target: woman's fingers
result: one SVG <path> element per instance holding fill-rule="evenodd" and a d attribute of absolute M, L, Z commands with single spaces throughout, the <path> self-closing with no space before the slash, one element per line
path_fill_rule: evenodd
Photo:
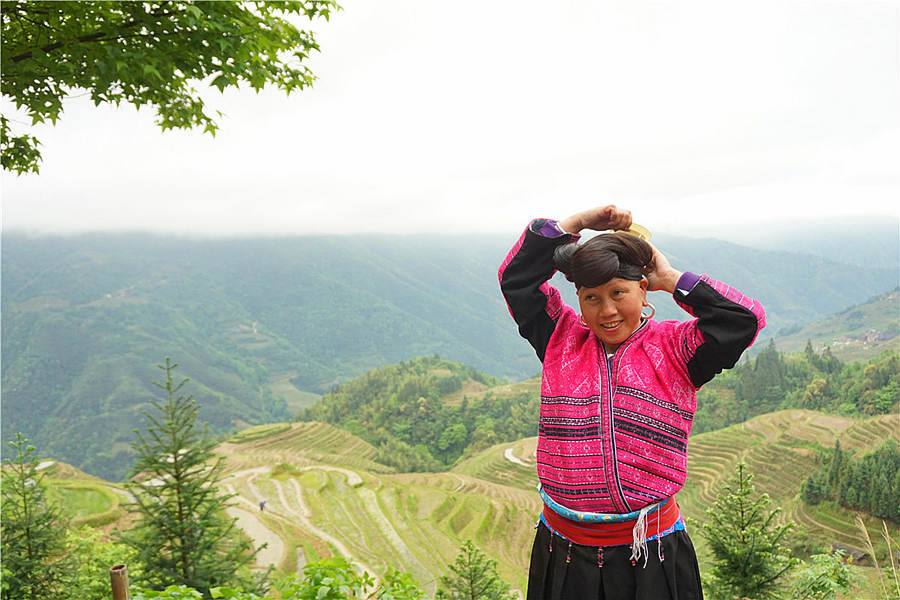
<path fill-rule="evenodd" d="M 614 205 L 608 205 L 590 210 L 591 215 L 588 227 L 597 230 L 604 230 L 611 229 L 616 230 L 627 229 L 632 223 L 631 211 L 620 209 Z"/>

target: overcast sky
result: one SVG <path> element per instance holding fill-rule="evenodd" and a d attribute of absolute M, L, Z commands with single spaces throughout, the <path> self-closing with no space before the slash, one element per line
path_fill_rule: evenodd
<path fill-rule="evenodd" d="M 85 98 L 70 99 L 58 126 L 37 128 L 44 155 L 40 176 L 2 173 L 3 229 L 48 232 L 133 229 L 198 234 L 402 232 L 507 232 L 519 230 L 532 216 L 563 217 L 588 206 L 613 203 L 632 209 L 635 220 L 655 230 L 701 236 L 764 221 L 866 214 L 900 218 L 900 6 L 897 1 L 700 1 L 634 2 L 491 0 L 470 3 L 411 0 L 345 0 L 330 22 L 314 24 L 323 51 L 309 62 L 318 77 L 315 88 L 287 97 L 274 89 L 257 95 L 249 90 L 207 94 L 210 108 L 224 112 L 216 138 L 194 131 L 160 132 L 149 109 L 95 107 Z"/>

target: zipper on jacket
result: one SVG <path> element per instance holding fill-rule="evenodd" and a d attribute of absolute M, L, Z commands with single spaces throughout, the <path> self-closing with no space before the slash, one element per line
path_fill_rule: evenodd
<path fill-rule="evenodd" d="M 611 471 L 605 468 L 610 496 L 617 511 L 624 513 L 632 510 L 626 500 L 621 485 L 618 470 L 618 463 L 616 452 L 615 430 L 613 416 L 613 400 L 615 392 L 613 370 L 614 359 L 627 347 L 629 341 L 645 326 L 646 320 L 620 344 L 612 356 L 607 353 L 603 341 L 598 338 L 603 354 L 604 360 L 598 362 L 603 362 L 606 375 L 606 379 L 608 398 L 608 414 L 605 419 L 603 413 L 603 403 L 601 397 L 601 429 L 605 421 L 609 433 L 610 445 L 609 452 L 605 453 L 611 460 Z M 604 456 L 604 466 L 606 466 L 607 457 Z"/>

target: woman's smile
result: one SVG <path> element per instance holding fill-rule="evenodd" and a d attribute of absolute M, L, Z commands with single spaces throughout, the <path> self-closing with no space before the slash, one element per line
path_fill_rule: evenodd
<path fill-rule="evenodd" d="M 638 281 L 615 277 L 603 284 L 592 288 L 581 287 L 577 291 L 583 321 L 603 343 L 607 352 L 614 352 L 639 326 L 641 322 L 641 309 L 645 303 L 647 283 L 646 279 Z"/>

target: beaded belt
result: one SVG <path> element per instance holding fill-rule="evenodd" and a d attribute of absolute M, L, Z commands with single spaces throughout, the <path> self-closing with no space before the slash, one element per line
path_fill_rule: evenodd
<path fill-rule="evenodd" d="M 681 517 L 680 510 L 673 496 L 662 502 L 650 505 L 640 510 L 622 514 L 608 514 L 577 511 L 565 508 L 551 498 L 541 489 L 540 494 L 544 502 L 543 519 L 549 528 L 568 540 L 581 545 L 602 547 L 628 544 L 632 544 L 632 560 L 638 560 L 643 553 L 646 565 L 647 545 L 647 537 L 655 532 L 667 531 L 678 523 Z"/>

